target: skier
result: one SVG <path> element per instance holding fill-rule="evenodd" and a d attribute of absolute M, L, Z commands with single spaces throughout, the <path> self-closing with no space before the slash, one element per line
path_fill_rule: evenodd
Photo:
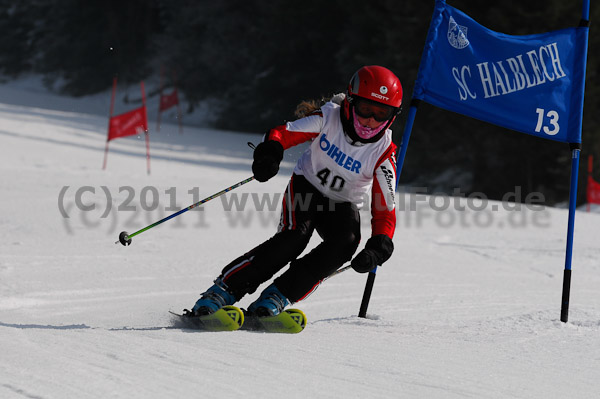
<path fill-rule="evenodd" d="M 393 250 L 392 240 L 396 222 L 394 198 L 396 168 L 395 157 L 396 147 L 392 140 L 392 132 L 389 128 L 400 111 L 402 100 L 402 88 L 399 79 L 389 70 L 380 66 L 364 66 L 357 71 L 350 80 L 346 94 L 340 93 L 319 108 L 316 102 L 301 102 L 297 111 L 299 119 L 271 129 L 255 149 L 252 168 L 256 181 L 265 182 L 277 174 L 285 149 L 312 140 L 311 144 L 298 161 L 284 195 L 281 218 L 277 233 L 270 239 L 228 264 L 214 282 L 195 304 L 192 310 L 194 315 L 211 314 L 226 305 L 232 305 L 245 295 L 250 294 L 289 263 L 289 269 L 273 281 L 248 308 L 248 312 L 261 316 L 277 315 L 288 305 L 302 300 L 316 289 L 323 279 L 351 259 L 351 267 L 361 274 L 370 271 L 390 258 Z M 359 210 L 371 194 L 372 233 L 363 250 L 352 259 L 360 240 L 360 219 Z M 304 256 L 300 257 L 315 229 L 324 241 Z"/>

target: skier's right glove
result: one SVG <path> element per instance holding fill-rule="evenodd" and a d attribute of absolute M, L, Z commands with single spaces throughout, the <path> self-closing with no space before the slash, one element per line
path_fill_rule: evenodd
<path fill-rule="evenodd" d="M 371 271 L 377 266 L 382 264 L 390 258 L 394 248 L 392 240 L 386 234 L 379 234 L 371 237 L 367 242 L 364 249 L 357 254 L 355 258 L 351 261 L 351 265 L 354 270 L 360 273 L 365 273 Z"/>
<path fill-rule="evenodd" d="M 277 174 L 279 169 L 279 165 L 283 157 L 284 149 L 280 142 L 269 140 L 259 144 L 254 151 L 254 161 L 252 165 L 252 169 L 255 179 L 261 182 L 265 182 Z"/>

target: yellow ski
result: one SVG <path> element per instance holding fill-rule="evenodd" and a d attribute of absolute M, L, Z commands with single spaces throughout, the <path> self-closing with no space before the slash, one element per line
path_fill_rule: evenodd
<path fill-rule="evenodd" d="M 299 333 L 305 328 L 307 321 L 306 315 L 300 309 L 288 309 L 275 316 L 269 316 L 259 317 L 246 313 L 246 320 L 242 328 L 245 330 L 260 331 L 272 333 Z"/>
<path fill-rule="evenodd" d="M 244 314 L 242 310 L 234 306 L 228 305 L 211 314 L 202 316 L 198 316 L 186 314 L 178 314 L 173 312 L 169 312 L 178 317 L 185 327 L 205 331 L 231 331 L 238 330 L 244 323 Z"/>

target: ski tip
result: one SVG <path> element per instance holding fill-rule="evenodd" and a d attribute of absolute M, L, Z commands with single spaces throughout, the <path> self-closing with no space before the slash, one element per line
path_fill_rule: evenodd
<path fill-rule="evenodd" d="M 298 309 L 288 309 L 284 311 L 289 314 L 291 318 L 301 329 L 300 331 L 304 329 L 305 328 L 307 323 L 307 319 L 306 315 L 302 310 Z"/>
<path fill-rule="evenodd" d="M 296 309 L 288 309 L 275 316 L 259 316 L 249 313 L 246 314 L 245 323 L 241 329 L 260 332 L 273 333 L 295 334 L 303 331 L 307 323 L 307 318 L 303 311 Z"/>

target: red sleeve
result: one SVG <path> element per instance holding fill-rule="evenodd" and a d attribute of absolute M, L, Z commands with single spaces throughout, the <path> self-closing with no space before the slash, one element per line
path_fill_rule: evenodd
<path fill-rule="evenodd" d="M 323 116 L 320 111 L 316 111 L 301 119 L 278 126 L 270 130 L 266 135 L 265 140 L 272 140 L 277 141 L 282 144 L 283 148 L 287 149 L 304 142 L 312 140 L 318 136 L 322 128 L 323 120 Z"/>
<path fill-rule="evenodd" d="M 280 125 L 270 130 L 265 137 L 265 141 L 270 140 L 277 141 L 282 144 L 284 150 L 313 139 L 318 136 L 318 133 L 303 132 L 291 131 L 287 130 L 286 125 Z"/>
<path fill-rule="evenodd" d="M 384 234 L 393 239 L 396 224 L 395 201 L 396 169 L 396 152 L 397 148 L 395 144 L 391 143 L 387 150 L 378 161 L 374 172 L 372 193 L 371 210 L 372 218 L 371 222 L 372 228 L 372 235 Z"/>

